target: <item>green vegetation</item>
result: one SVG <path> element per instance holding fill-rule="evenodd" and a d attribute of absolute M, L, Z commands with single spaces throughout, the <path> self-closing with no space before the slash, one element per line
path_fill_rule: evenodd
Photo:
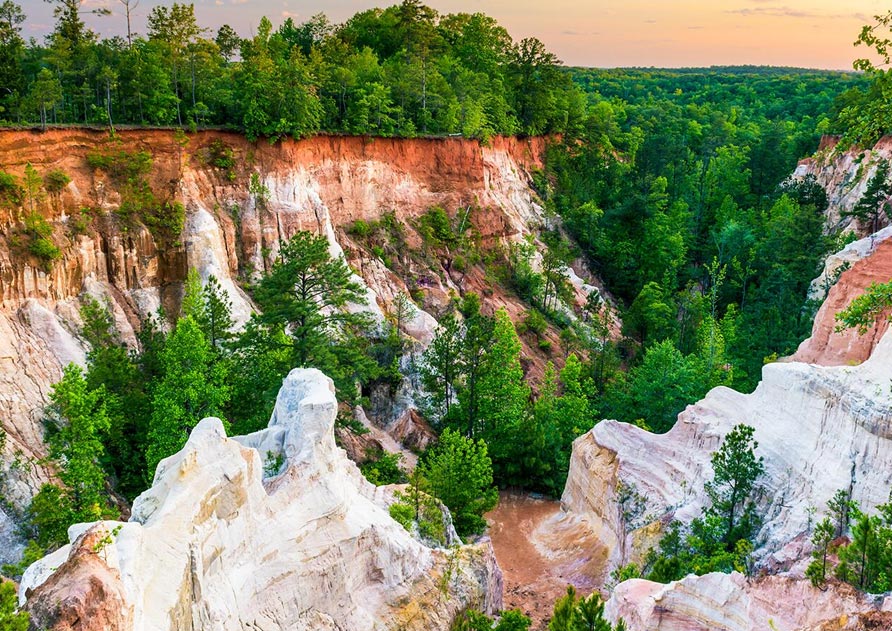
<path fill-rule="evenodd" d="M 513 610 L 500 612 L 498 622 L 494 622 L 491 618 L 476 610 L 471 609 L 460 612 L 450 627 L 450 631 L 528 631 L 531 621 L 518 610 Z"/>
<path fill-rule="evenodd" d="M 815 150 L 821 132 L 827 129 L 835 96 L 862 79 L 850 74 L 744 68 L 705 70 L 568 70 L 588 93 L 589 105 L 584 134 L 553 146 L 536 184 L 548 207 L 560 214 L 585 256 L 619 301 L 627 340 L 621 347 L 631 369 L 628 376 L 606 375 L 608 395 L 599 405 L 601 415 L 631 422 L 642 419 L 659 432 L 671 427 L 675 414 L 715 385 L 729 385 L 745 392 L 755 386 L 766 358 L 791 354 L 809 331 L 814 309 L 805 305 L 808 285 L 817 274 L 824 256 L 839 241 L 823 232 L 826 195 L 813 179 L 782 184 L 801 156 Z M 670 361 L 663 381 L 673 385 L 661 400 L 649 400 L 634 391 L 635 371 L 655 351 L 661 356 L 650 361 L 656 368 Z M 657 345 L 667 342 L 678 350 L 680 357 Z"/>
<path fill-rule="evenodd" d="M 704 486 L 711 503 L 700 518 L 694 519 L 688 529 L 677 521 L 670 524 L 660 543 L 659 552 L 651 549 L 647 561 L 649 579 L 664 582 L 681 579 L 689 573 L 702 574 L 715 571 L 726 572 L 734 571 L 749 572 L 749 555 L 753 549 L 753 539 L 760 523 L 754 504 L 759 479 L 765 469 L 761 458 L 754 455 L 759 444 L 753 439 L 754 428 L 739 424 L 725 438 L 719 449 L 712 455 L 713 479 Z"/>
<path fill-rule="evenodd" d="M 0 12 L 0 84 L 8 88 L 0 98 L 0 118 L 8 124 L 97 124 L 112 127 L 120 124 L 198 126 L 219 125 L 241 130 L 250 138 L 298 137 L 322 131 L 391 136 L 458 134 L 486 141 L 495 134 L 536 134 L 572 132 L 581 125 L 586 102 L 567 74 L 558 70 L 558 59 L 534 38 L 515 42 L 495 20 L 480 13 L 441 14 L 415 0 L 384 8 L 363 11 L 335 26 L 321 13 L 300 24 L 289 18 L 277 27 L 262 18 L 250 38 L 241 38 L 229 24 L 212 33 L 197 22 L 192 3 L 153 7 L 144 25 L 135 24 L 126 41 L 119 38 L 101 39 L 84 24 L 75 5 L 60 5 L 55 30 L 45 42 L 24 41 L 20 29 L 25 16 L 19 6 L 8 1 L 9 11 Z M 212 163 L 230 177 L 225 153 Z"/>
<path fill-rule="evenodd" d="M 892 588 L 892 558 L 888 552 L 892 547 L 892 503 L 880 504 L 876 509 L 876 514 L 870 514 L 861 510 L 857 503 L 853 501 L 847 491 L 840 490 L 828 504 L 828 516 L 816 525 L 812 536 L 813 550 L 813 560 L 807 568 L 806 575 L 815 586 L 822 586 L 831 574 L 863 591 L 876 594 L 887 592 Z"/>
<path fill-rule="evenodd" d="M 0 630 L 5 631 L 27 631 L 29 627 L 30 615 L 25 612 L 17 612 L 17 589 L 15 584 L 11 581 L 3 580 L 0 584 Z"/>
<path fill-rule="evenodd" d="M 421 539 L 433 545 L 442 546 L 447 545 L 445 516 L 440 503 L 430 492 L 430 483 L 420 470 L 416 469 L 410 476 L 405 491 L 398 491 L 395 495 L 396 502 L 389 508 L 390 516 L 410 532 L 417 533 Z"/>
<path fill-rule="evenodd" d="M 442 501 L 451 512 L 457 532 L 461 535 L 482 532 L 486 525 L 483 514 L 495 507 L 498 501 L 498 491 L 493 485 L 492 463 L 487 452 L 487 444 L 481 440 L 475 441 L 447 428 L 441 434 L 437 443 L 419 465 L 420 474 L 427 479 L 431 493 Z"/>
<path fill-rule="evenodd" d="M 91 389 L 81 369 L 73 363 L 65 368 L 62 380 L 54 386 L 50 396 L 52 403 L 48 411 L 47 434 L 51 458 L 57 466 L 60 485 L 44 484 L 29 508 L 34 538 L 42 548 L 56 547 L 67 542 L 67 527 L 74 523 L 85 522 L 118 515 L 109 505 L 105 487 L 106 476 L 100 463 L 105 452 L 101 437 L 108 431 L 110 422 L 107 412 L 102 387 Z"/>
<path fill-rule="evenodd" d="M 368 461 L 359 465 L 360 470 L 363 474 L 372 484 L 379 485 L 398 484 L 406 481 L 405 473 L 401 470 L 399 466 L 402 455 L 400 454 L 383 452 L 371 455 L 374 456 Z"/>
<path fill-rule="evenodd" d="M 604 616 L 604 602 L 597 591 L 586 597 L 578 596 L 573 586 L 568 586 L 566 594 L 556 601 L 551 619 L 548 624 L 548 631 L 626 631 L 627 627 L 621 618 L 614 626 Z M 504 611 L 500 613 L 497 622 L 477 610 L 467 610 L 458 616 L 451 627 L 451 631 L 529 631 L 531 621 L 518 610 Z"/>
<path fill-rule="evenodd" d="M 426 411 L 437 429 L 452 428 L 468 437 L 485 440 L 492 460 L 495 479 L 501 485 L 525 486 L 559 494 L 564 482 L 569 461 L 569 446 L 574 438 L 591 427 L 594 421 L 589 401 L 593 388 L 576 356 L 569 357 L 558 381 L 553 367 L 549 368 L 539 399 L 533 406 L 530 401 L 531 392 L 520 363 L 520 342 L 513 324 L 505 311 L 500 309 L 493 317 L 480 314 L 478 297 L 468 293 L 459 308 L 464 319 L 460 322 L 456 314 L 447 314 L 441 320 L 441 327 L 429 348 L 425 351 L 420 369 L 423 384 L 427 392 Z"/>
<path fill-rule="evenodd" d="M 25 219 L 25 234 L 28 239 L 28 251 L 40 260 L 46 273 L 50 271 L 53 261 L 60 259 L 62 255 L 61 250 L 52 240 L 53 229 L 51 224 L 33 210 Z"/>
<path fill-rule="evenodd" d="M 181 203 L 170 199 L 162 199 L 153 191 L 148 178 L 152 170 L 153 159 L 147 151 L 130 152 L 110 146 L 87 154 L 87 162 L 90 167 L 103 172 L 110 178 L 120 194 L 121 200 L 116 214 L 124 221 L 125 227 L 137 220 L 147 227 L 158 242 L 163 245 L 175 245 L 184 227 L 185 217 L 185 208 Z"/>

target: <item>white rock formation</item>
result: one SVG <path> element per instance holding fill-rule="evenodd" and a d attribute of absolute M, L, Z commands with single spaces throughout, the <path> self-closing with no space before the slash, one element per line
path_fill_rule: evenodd
<path fill-rule="evenodd" d="M 685 523 L 700 514 L 706 500 L 702 485 L 712 477 L 710 458 L 726 435 L 738 423 L 753 426 L 765 464 L 760 511 L 765 520 L 757 539 L 757 557 L 766 562 L 785 558 L 782 548 L 806 530 L 815 508 L 818 520 L 826 509 L 826 503 L 836 490 L 852 488 L 853 498 L 868 510 L 888 500 L 892 479 L 892 335 L 886 334 L 870 359 L 859 366 L 824 367 L 793 362 L 766 364 L 761 382 L 753 394 L 745 395 L 723 387 L 712 390 L 702 401 L 685 409 L 674 428 L 664 435 L 656 435 L 617 421 L 603 421 L 574 442 L 569 476 L 562 499 L 567 519 L 581 520 L 597 533 L 609 550 L 611 565 L 624 564 L 646 550 L 636 543 L 647 531 L 633 531 L 658 518 L 671 515 Z M 625 488 L 635 491 L 640 498 L 621 502 Z"/>
<path fill-rule="evenodd" d="M 847 585 L 831 584 L 825 589 L 814 588 L 806 581 L 774 576 L 750 580 L 738 573 L 730 574 L 714 573 L 702 576 L 690 576 L 667 585 L 639 579 L 626 581 L 617 587 L 605 607 L 606 616 L 613 621 L 622 617 L 630 631 L 658 630 L 663 631 L 787 631 L 858 629 L 889 629 L 892 621 L 892 597 L 871 597 L 860 594 Z M 879 626 L 857 626 L 866 619 Z"/>
<path fill-rule="evenodd" d="M 129 523 L 104 522 L 71 527 L 72 544 L 31 566 L 24 575 L 19 596 L 33 613 L 51 611 L 54 602 L 67 602 L 64 595 L 88 590 L 81 582 L 65 583 L 78 575 L 71 559 L 97 554 L 124 587 L 105 591 L 126 594 L 125 602 L 114 611 L 126 610 L 126 630 L 143 631 L 170 629 L 223 630 L 447 629 L 455 613 L 468 606 L 494 611 L 501 606 L 501 575 L 488 542 L 449 550 L 427 548 L 389 517 L 385 491 L 369 484 L 335 444 L 333 430 L 337 408 L 332 382 L 316 369 L 291 371 L 280 391 L 268 429 L 228 440 L 219 419 L 203 419 L 192 433 L 184 449 L 160 463 L 152 487 L 136 499 Z M 110 542 L 99 550 L 83 550 L 89 534 L 108 531 Z M 51 615 L 36 622 L 52 628 Z M 88 628 L 103 628 L 100 620 Z"/>

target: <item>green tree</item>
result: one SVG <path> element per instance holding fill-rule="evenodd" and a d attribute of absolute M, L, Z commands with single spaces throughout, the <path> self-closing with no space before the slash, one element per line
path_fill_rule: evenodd
<path fill-rule="evenodd" d="M 493 485 L 492 463 L 489 457 L 486 444 L 483 440 L 474 441 L 447 427 L 440 436 L 437 444 L 418 466 L 429 483 L 431 492 L 451 510 L 457 532 L 462 535 L 481 532 L 485 526 L 484 513 L 495 507 L 498 501 L 498 491 Z"/>
<path fill-rule="evenodd" d="M 731 551 L 738 540 L 750 538 L 757 520 L 754 513 L 753 496 L 759 479 L 764 471 L 763 458 L 754 455 L 759 443 L 753 439 L 754 428 L 740 423 L 731 430 L 711 459 L 714 474 L 712 480 L 706 484 L 705 489 L 711 503 L 708 511 L 722 519 L 723 527 L 721 539 Z"/>
<path fill-rule="evenodd" d="M 225 368 L 223 364 L 213 361 L 213 355 L 207 340 L 192 315 L 179 319 L 167 340 L 160 356 L 163 376 L 152 394 L 152 414 L 146 457 L 149 479 L 153 477 L 158 463 L 183 447 L 191 430 L 203 418 L 220 414 L 229 398 L 229 388 L 225 383 Z"/>
<path fill-rule="evenodd" d="M 102 464 L 111 479 L 116 483 L 117 491 L 132 499 L 145 488 L 145 454 L 150 414 L 148 387 L 154 376 L 151 372 L 143 370 L 142 359 L 152 357 L 152 347 L 144 347 L 142 356 L 129 350 L 120 338 L 109 308 L 95 300 L 87 299 L 79 312 L 83 323 L 82 334 L 88 343 L 86 380 L 90 389 L 101 394 L 109 419 L 109 429 L 101 435 L 105 454 Z M 149 334 L 150 325 L 144 334 Z"/>
<path fill-rule="evenodd" d="M 21 35 L 21 26 L 25 20 L 25 15 L 19 5 L 10 0 L 4 0 L 0 5 L 0 86 L 5 87 L 4 94 L 0 94 L 0 119 L 9 119 L 11 114 L 17 113 L 19 101 L 25 89 L 26 82 L 21 63 L 25 53 L 25 43 Z"/>
<path fill-rule="evenodd" d="M 71 499 L 72 507 L 80 521 L 89 521 L 100 518 L 106 511 L 105 474 L 100 464 L 104 451 L 100 436 L 109 430 L 109 422 L 101 390 L 90 390 L 81 367 L 70 363 L 64 370 L 62 380 L 54 385 L 50 394 L 51 408 L 58 424 L 48 439 L 52 456 L 60 463 L 59 477 Z"/>
<path fill-rule="evenodd" d="M 450 414 L 457 386 L 457 382 L 462 373 L 461 358 L 462 337 L 460 324 L 454 314 L 450 312 L 440 319 L 436 335 L 428 347 L 424 352 L 420 366 L 421 381 L 426 393 L 425 404 L 428 417 L 437 425 L 451 418 Z"/>
<path fill-rule="evenodd" d="M 335 341 L 338 327 L 355 322 L 357 318 L 345 310 L 350 304 L 365 305 L 366 300 L 362 287 L 353 279 L 353 275 L 343 258 L 331 256 L 328 242 L 325 237 L 302 231 L 283 244 L 278 258 L 268 275 L 264 276 L 254 293 L 262 309 L 261 322 L 287 325 L 292 342 L 292 351 L 297 366 L 320 364 L 324 366 L 328 347 Z"/>
<path fill-rule="evenodd" d="M 836 330 L 841 331 L 847 328 L 857 327 L 858 333 L 862 335 L 868 331 L 886 311 L 892 304 L 892 282 L 882 284 L 872 283 L 864 293 L 857 297 L 843 310 L 836 314 L 835 318 L 838 323 Z"/>
<path fill-rule="evenodd" d="M 879 228 L 879 223 L 883 214 L 892 219 L 892 185 L 889 181 L 889 163 L 883 160 L 878 163 L 874 174 L 870 179 L 862 196 L 850 211 L 842 211 L 841 215 L 854 217 L 864 224 L 868 225 L 871 233 L 875 233 Z"/>
<path fill-rule="evenodd" d="M 29 94 L 29 100 L 35 107 L 39 111 L 41 127 L 45 130 L 48 122 L 47 111 L 55 106 L 63 97 L 62 87 L 60 83 L 50 70 L 43 68 L 38 74 Z"/>
<path fill-rule="evenodd" d="M 815 528 L 812 538 L 812 543 L 814 548 L 812 554 L 813 560 L 808 566 L 806 570 L 806 575 L 814 586 L 819 587 L 824 584 L 827 571 L 827 563 L 830 544 L 834 537 L 835 526 L 829 517 L 819 522 Z"/>
<path fill-rule="evenodd" d="M 700 381 L 700 363 L 692 356 L 684 356 L 671 341 L 667 340 L 656 344 L 646 351 L 642 363 L 630 370 L 626 379 L 617 383 L 608 395 L 608 404 L 615 417 L 628 422 L 643 420 L 652 431 L 665 432 L 672 428 L 680 412 L 688 405 L 705 395 L 706 385 Z"/>
<path fill-rule="evenodd" d="M 517 432 L 526 413 L 530 397 L 530 388 L 526 383 L 520 361 L 521 346 L 514 326 L 506 310 L 502 307 L 495 314 L 491 340 L 483 356 L 477 387 L 477 418 L 470 435 L 483 438 L 487 443 L 494 466 L 500 477 L 506 474 L 513 466 L 513 443 L 517 442 Z"/>
<path fill-rule="evenodd" d="M 600 595 L 597 591 L 586 597 L 579 597 L 573 585 L 568 585 L 566 594 L 556 601 L 552 617 L 548 625 L 548 631 L 627 631 L 623 619 L 618 620 L 616 625 L 611 625 L 604 616 L 604 603 Z"/>
<path fill-rule="evenodd" d="M 0 584 L 0 630 L 5 631 L 26 631 L 29 627 L 30 616 L 28 612 L 18 611 L 16 595 L 17 591 L 15 583 L 4 579 Z"/>
<path fill-rule="evenodd" d="M 205 29 L 199 26 L 195 17 L 193 4 L 175 3 L 169 7 L 163 6 L 154 6 L 148 17 L 147 26 L 149 39 L 157 41 L 163 45 L 175 99 L 177 123 L 182 125 L 183 121 L 181 108 L 183 75 L 186 74 L 184 63 L 190 48 Z"/>

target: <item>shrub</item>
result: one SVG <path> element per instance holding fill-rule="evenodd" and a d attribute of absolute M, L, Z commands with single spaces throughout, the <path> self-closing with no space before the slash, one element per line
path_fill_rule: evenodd
<path fill-rule="evenodd" d="M 24 191 L 23 187 L 19 185 L 16 177 L 4 171 L 0 171 L 0 202 L 5 204 L 17 206 L 21 204 L 24 198 Z"/>
<path fill-rule="evenodd" d="M 66 187 L 71 180 L 70 179 L 65 172 L 60 169 L 52 169 L 44 175 L 43 181 L 45 190 L 50 193 L 59 193 Z"/>
<path fill-rule="evenodd" d="M 365 463 L 359 465 L 360 470 L 369 482 L 377 486 L 402 483 L 406 481 L 406 477 L 399 465 L 403 455 L 396 453 L 385 453 L 378 453 L 377 456 Z"/>
<path fill-rule="evenodd" d="M 532 309 L 525 314 L 523 322 L 526 329 L 534 334 L 538 337 L 543 335 L 547 328 L 547 321 L 544 315 L 536 309 Z"/>
<path fill-rule="evenodd" d="M 52 225 L 45 219 L 37 213 L 30 213 L 25 219 L 25 232 L 34 239 L 44 237 L 49 237 L 53 232 Z"/>
<path fill-rule="evenodd" d="M 232 182 L 236 180 L 234 150 L 219 138 L 213 140 L 206 150 L 207 152 L 206 162 L 212 166 L 222 171 L 225 177 L 228 181 Z"/>
<path fill-rule="evenodd" d="M 372 228 L 369 223 L 361 219 L 354 222 L 348 230 L 350 234 L 359 238 L 367 238 L 372 232 Z"/>
<path fill-rule="evenodd" d="M 86 158 L 88 164 L 91 168 L 103 171 L 118 184 L 123 184 L 141 179 L 150 173 L 152 168 L 152 156 L 146 151 L 130 152 L 123 150 L 104 152 L 97 151 L 89 153 Z"/>
<path fill-rule="evenodd" d="M 50 272 L 52 261 L 61 258 L 61 251 L 48 237 L 40 237 L 31 241 L 28 248 L 30 253 L 42 261 L 45 271 Z"/>
<path fill-rule="evenodd" d="M 455 237 L 449 216 L 443 208 L 439 207 L 431 207 L 419 220 L 419 232 L 425 244 L 432 247 L 439 247 L 450 244 L 455 241 Z"/>

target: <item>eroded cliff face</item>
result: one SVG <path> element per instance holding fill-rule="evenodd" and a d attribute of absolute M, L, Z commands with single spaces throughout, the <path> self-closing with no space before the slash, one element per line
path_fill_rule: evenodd
<path fill-rule="evenodd" d="M 851 217 L 844 217 L 843 213 L 852 210 L 864 193 L 870 178 L 875 174 L 877 165 L 882 161 L 892 161 L 892 137 L 884 137 L 872 148 L 863 150 L 857 147 L 842 151 L 837 148 L 839 138 L 826 135 L 821 141 L 819 148 L 815 155 L 801 161 L 794 173 L 794 177 L 814 176 L 816 180 L 826 191 L 829 204 L 827 215 L 829 225 L 837 228 L 853 230 L 861 236 L 868 234 L 873 230 L 870 226 L 860 225 L 857 220 Z M 888 224 L 888 218 L 882 216 L 879 228 Z"/>
<path fill-rule="evenodd" d="M 227 438 L 219 419 L 205 419 L 194 429 L 184 449 L 160 463 L 152 487 L 136 499 L 129 523 L 101 522 L 71 527 L 71 544 L 29 567 L 23 578 L 19 595 L 37 627 L 50 629 L 124 631 L 195 629 L 212 631 L 254 628 L 273 630 L 405 629 L 409 630 L 448 629 L 456 613 L 469 606 L 493 613 L 501 607 L 501 575 L 489 542 L 449 549 L 429 549 L 389 517 L 387 488 L 371 486 L 333 440 L 337 405 L 332 382 L 316 369 L 292 370 L 280 391 L 268 429 L 247 436 Z"/>
<path fill-rule="evenodd" d="M 124 340 L 134 343 L 140 320 L 160 308 L 176 314 L 187 269 L 195 268 L 204 279 L 213 274 L 230 296 L 236 321 L 245 322 L 254 307 L 239 285 L 258 276 L 275 258 L 280 241 L 302 229 L 327 235 L 334 254 L 343 253 L 369 290 L 369 309 L 381 319 L 398 293 L 424 296 L 402 328 L 422 346 L 431 340 L 440 310 L 457 294 L 467 290 L 482 294 L 486 311 L 503 306 L 518 320 L 527 307 L 485 278 L 481 270 L 438 260 L 422 264 L 407 253 L 423 246 L 416 219 L 435 205 L 468 218 L 483 248 L 520 239 L 547 222 L 530 185 L 530 171 L 541 166 L 544 139 L 493 139 L 489 146 L 462 139 L 391 139 L 323 136 L 299 141 L 249 143 L 239 135 L 213 132 L 186 135 L 164 131 L 124 131 L 111 139 L 106 132 L 75 129 L 49 132 L 9 131 L 0 132 L 0 168 L 21 178 L 28 163 L 41 175 L 58 168 L 72 180 L 61 191 L 27 198 L 21 206 L 0 205 L 0 305 L 0 424 L 7 437 L 3 452 L 5 496 L 21 507 L 51 472 L 35 463 L 45 455 L 39 411 L 65 363 L 84 363 L 86 347 L 79 337 L 79 308 L 86 295 L 108 302 Z M 162 243 L 138 220 L 124 220 L 119 214 L 122 185 L 102 169 L 90 167 L 88 156 L 144 152 L 152 158 L 147 181 L 159 200 L 184 203 L 187 216 L 181 236 Z M 358 220 L 373 222 L 392 212 L 406 240 L 398 274 L 349 229 Z M 62 255 L 47 271 L 24 245 L 23 219 L 33 210 L 49 221 Z M 404 416 L 412 400 L 409 392 L 374 420 L 384 424 Z M 525 343 L 532 373 L 540 372 L 548 357 L 536 344 Z M 584 269 L 573 275 L 581 301 L 592 288 Z M 6 522 L 0 518 L 0 538 Z"/>
<path fill-rule="evenodd" d="M 848 585 L 835 583 L 824 589 L 815 588 L 809 582 L 778 576 L 749 579 L 738 573 L 728 574 L 715 573 L 702 576 L 690 576 L 667 585 L 639 579 L 627 581 L 617 587 L 605 607 L 606 614 L 613 620 L 623 618 L 630 630 L 658 629 L 666 631 L 755 631 L 795 629 L 799 631 L 865 631 L 887 629 L 892 625 L 892 598 L 865 596 Z"/>
<path fill-rule="evenodd" d="M 866 363 L 852 367 L 828 367 L 799 363 L 775 363 L 764 366 L 762 381 L 752 394 L 744 395 L 727 388 L 715 388 L 701 401 L 687 408 L 671 431 L 658 436 L 629 425 L 605 419 L 574 443 L 569 477 L 562 499 L 569 517 L 587 521 L 609 547 L 614 565 L 635 561 L 654 543 L 646 526 L 653 521 L 674 518 L 687 523 L 700 514 L 707 500 L 702 484 L 712 478 L 711 456 L 734 426 L 742 423 L 754 427 L 760 455 L 766 460 L 759 506 L 764 522 L 757 538 L 757 556 L 764 564 L 774 566 L 801 555 L 800 536 L 808 536 L 809 510 L 816 506 L 819 520 L 836 489 L 851 489 L 855 500 L 868 511 L 887 500 L 892 480 L 892 434 L 888 431 L 892 415 L 892 336 L 887 334 Z"/>

